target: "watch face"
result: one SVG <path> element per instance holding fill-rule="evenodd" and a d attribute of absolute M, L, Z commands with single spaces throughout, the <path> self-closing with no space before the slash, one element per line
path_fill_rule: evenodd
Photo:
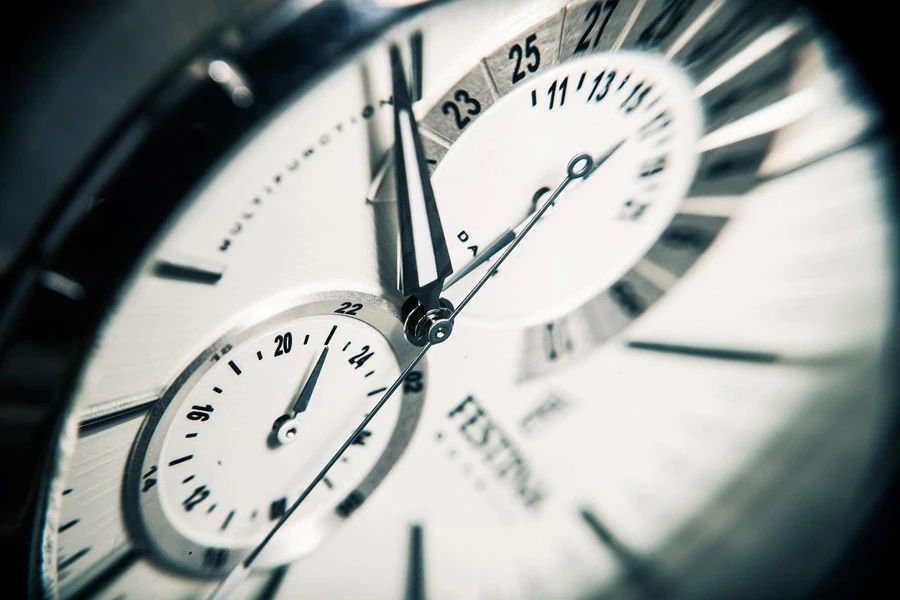
<path fill-rule="evenodd" d="M 1 367 L 54 399 L 54 416 L 34 512 L 30 583 L 35 593 L 66 598 L 515 598 L 799 596 L 814 590 L 846 551 L 881 490 L 871 473 L 886 469 L 896 391 L 887 377 L 895 279 L 894 174 L 881 112 L 836 37 L 806 4 L 749 0 L 464 0 L 412 3 L 330 1 L 280 4 L 233 26 L 157 85 L 65 199 L 70 207 L 39 242 L 44 258 L 13 318 Z M 21 359 L 26 328 L 43 333 L 34 354 Z"/>

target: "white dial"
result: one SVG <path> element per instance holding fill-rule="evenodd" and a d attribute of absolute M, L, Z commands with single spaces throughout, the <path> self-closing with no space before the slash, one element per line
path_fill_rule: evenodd
<path fill-rule="evenodd" d="M 105 216 L 127 239 L 147 216 L 133 209 L 171 205 L 117 276 L 76 385 L 44 533 L 46 588 L 68 596 L 140 599 L 158 588 L 167 596 L 206 599 L 231 572 L 257 586 L 234 597 L 296 598 L 524 598 L 591 597 L 706 569 L 758 543 L 757 559 L 788 548 L 803 558 L 835 522 L 848 527 L 821 546 L 824 556 L 850 539 L 859 508 L 830 482 L 799 488 L 838 463 L 864 481 L 889 413 L 874 366 L 889 332 L 895 271 L 890 250 L 896 224 L 886 216 L 892 174 L 885 171 L 871 106 L 856 101 L 817 26 L 792 4 L 734 0 L 467 0 L 437 2 L 420 13 L 390 12 L 382 1 L 289 3 L 252 36 L 228 35 L 220 58 L 197 60 L 185 72 L 204 83 L 196 106 L 167 89 L 158 106 L 175 101 L 174 126 L 161 129 L 84 219 Z M 404 335 L 409 305 L 450 300 L 456 307 L 511 247 L 513 251 L 378 413 L 371 412 L 421 350 Z M 556 203 L 524 234 L 523 223 L 559 188 Z M 567 166 L 584 155 L 599 168 L 571 178 Z M 290 50 L 297 45 L 319 52 L 310 64 L 296 61 Z M 386 15 L 398 18 L 389 28 L 357 29 Z M 88 228 L 92 260 L 107 258 Z M 769 581 L 777 576 L 757 567 L 746 576 Z M 270 26 L 282 18 L 296 27 L 283 34 Z M 818 556 L 809 567 L 819 575 L 828 561 Z M 721 572 L 746 572 L 736 558 Z M 396 93 L 405 72 L 410 98 Z M 813 527 L 792 528 L 809 514 Z"/>

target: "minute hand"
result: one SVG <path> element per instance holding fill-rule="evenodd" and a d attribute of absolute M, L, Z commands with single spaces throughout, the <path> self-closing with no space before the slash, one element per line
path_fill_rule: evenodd
<path fill-rule="evenodd" d="M 525 228 L 537 211 L 531 213 L 516 226 L 505 231 L 499 236 L 476 257 L 464 267 L 454 274 L 444 285 L 445 291 L 479 267 L 523 234 Z M 591 169 L 583 178 L 589 177 L 625 144 L 624 139 L 603 154 L 594 159 Z"/>
<path fill-rule="evenodd" d="M 400 238 L 400 291 L 405 296 L 414 296 L 427 310 L 438 309 L 444 281 L 453 271 L 446 242 L 431 183 L 421 137 L 413 112 L 402 61 L 398 47 L 394 46 L 390 49 L 393 87 L 395 144 L 393 161 L 397 187 L 398 222 Z"/>

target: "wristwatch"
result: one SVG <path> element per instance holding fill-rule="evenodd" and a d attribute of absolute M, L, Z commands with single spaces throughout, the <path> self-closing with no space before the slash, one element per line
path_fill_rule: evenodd
<path fill-rule="evenodd" d="M 0 459 L 3 579 L 13 597 L 110 598 L 703 598 L 828 596 L 876 582 L 886 564 L 878 535 L 893 531 L 895 408 L 896 167 L 893 118 L 877 53 L 888 26 L 836 3 L 756 0 L 305 0 L 187 3 L 133 1 L 70 7 L 72 20 L 36 15 L 10 77 L 0 208 Z"/>

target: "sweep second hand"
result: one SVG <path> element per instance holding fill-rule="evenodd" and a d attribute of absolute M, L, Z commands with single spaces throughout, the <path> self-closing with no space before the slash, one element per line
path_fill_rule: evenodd
<path fill-rule="evenodd" d="M 435 343 L 428 341 L 387 390 L 371 411 L 320 471 L 295 502 L 291 504 L 259 544 L 240 562 L 233 568 L 212 593 L 209 600 L 224 600 L 241 583 L 248 578 L 254 562 L 275 535 L 313 490 L 326 476 L 331 469 L 401 385 L 407 377 L 421 361 Z M 520 234 L 509 244 L 497 260 L 454 310 L 449 318 L 452 322 L 498 269 L 542 216 L 572 182 L 587 178 L 595 170 L 595 161 L 589 154 L 583 153 L 572 158 L 568 164 L 566 177 L 537 211 L 533 213 L 525 224 Z"/>

